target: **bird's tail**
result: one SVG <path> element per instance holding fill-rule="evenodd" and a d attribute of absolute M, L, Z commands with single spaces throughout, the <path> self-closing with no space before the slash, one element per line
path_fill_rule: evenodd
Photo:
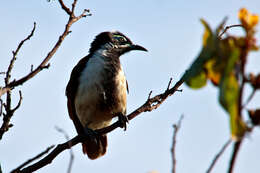
<path fill-rule="evenodd" d="M 107 136 L 105 135 L 100 135 L 102 136 L 98 136 L 95 140 L 87 140 L 86 142 L 82 143 L 82 147 L 84 154 L 87 154 L 89 158 L 93 160 L 98 158 L 102 156 L 106 153 L 107 143 Z"/>

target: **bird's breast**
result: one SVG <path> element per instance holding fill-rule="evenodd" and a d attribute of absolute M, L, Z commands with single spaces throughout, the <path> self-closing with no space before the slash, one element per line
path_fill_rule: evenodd
<path fill-rule="evenodd" d="M 109 125 L 112 118 L 119 112 L 125 114 L 126 112 L 126 98 L 127 92 L 126 81 L 124 73 L 122 68 L 120 62 L 115 62 L 107 60 L 106 57 L 97 56 L 89 59 L 84 69 L 81 73 L 79 79 L 79 84 L 76 95 L 75 100 L 75 106 L 78 117 L 81 122 L 83 126 L 87 126 L 90 128 L 95 129 L 102 128 Z"/>

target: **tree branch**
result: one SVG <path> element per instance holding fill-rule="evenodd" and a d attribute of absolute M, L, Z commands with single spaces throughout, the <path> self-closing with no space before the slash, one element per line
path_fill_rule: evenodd
<path fill-rule="evenodd" d="M 5 86 L 4 87 L 0 87 L 0 96 L 6 93 L 6 97 L 5 110 L 6 112 L 3 117 L 3 123 L 0 129 L 0 139 L 2 139 L 3 134 L 10 128 L 9 123 L 13 114 L 19 107 L 21 103 L 22 99 L 21 92 L 20 93 L 20 100 L 17 106 L 13 109 L 11 109 L 11 90 L 16 87 L 23 84 L 27 81 L 32 78 L 44 69 L 45 69 L 49 68 L 50 64 L 48 63 L 49 61 L 53 56 L 56 52 L 67 35 L 71 32 L 70 29 L 73 23 L 74 23 L 83 17 L 87 17 L 86 13 L 90 11 L 88 10 L 84 10 L 83 13 L 78 16 L 74 16 L 74 9 L 76 4 L 76 0 L 74 0 L 73 7 L 74 8 L 70 11 L 68 7 L 66 7 L 62 0 L 59 0 L 61 7 L 69 16 L 68 22 L 67 23 L 63 32 L 54 46 L 51 50 L 43 60 L 38 66 L 38 67 L 34 69 L 31 66 L 31 71 L 26 75 L 18 80 L 14 80 L 10 83 L 11 72 L 18 53 L 24 42 L 30 39 L 33 35 L 36 27 L 36 23 L 34 21 L 34 25 L 33 28 L 31 32 L 25 39 L 20 42 L 16 50 L 12 52 L 13 56 L 6 72 L 5 82 Z"/>
<path fill-rule="evenodd" d="M 68 7 L 64 4 L 63 0 L 59 0 L 59 2 L 63 10 L 70 16 L 72 13 Z"/>
<path fill-rule="evenodd" d="M 210 173 L 214 167 L 216 163 L 220 157 L 224 152 L 229 145 L 232 141 L 230 138 L 222 147 L 220 151 L 217 153 L 212 162 L 210 165 L 210 166 L 206 172 L 206 173 Z"/>
<path fill-rule="evenodd" d="M 172 163 L 173 167 L 172 169 L 172 173 L 176 173 L 176 152 L 175 154 L 176 148 L 177 134 L 181 126 L 182 121 L 184 117 L 183 114 L 178 121 L 178 123 L 173 125 L 174 130 L 173 135 L 173 139 L 171 151 L 172 155 Z"/>
<path fill-rule="evenodd" d="M 62 0 L 59 0 L 59 2 L 63 10 L 69 15 L 69 19 L 65 27 L 64 32 L 60 36 L 58 40 L 54 46 L 44 59 L 38 66 L 38 67 L 30 72 L 30 73 L 23 77 L 18 80 L 15 80 L 6 86 L 6 88 L 13 88 L 22 84 L 30 79 L 40 72 L 42 70 L 48 67 L 47 63 L 48 63 L 50 59 L 51 59 L 58 49 L 65 38 L 71 31 L 70 30 L 71 25 L 76 22 L 83 17 L 84 17 L 88 16 L 85 14 L 90 11 L 88 10 L 84 10 L 81 15 L 80 14 L 77 18 L 74 14 L 74 13 L 67 11 L 68 7 L 66 7 Z"/>
<path fill-rule="evenodd" d="M 69 165 L 67 171 L 67 173 L 71 173 L 73 161 L 74 161 L 74 156 L 71 146 L 70 147 L 70 156 Z M 67 141 L 68 139 L 69 141 L 69 137 L 67 133 L 62 129 L 58 127 L 55 127 L 57 131 L 63 134 Z"/>
<path fill-rule="evenodd" d="M 229 166 L 228 173 L 232 173 L 234 168 L 235 163 L 238 153 L 239 150 L 242 143 L 242 140 L 235 142 L 233 149 L 233 151 Z"/>
<path fill-rule="evenodd" d="M 49 152 L 54 146 L 55 145 L 53 145 L 49 147 L 44 151 L 40 153 L 34 157 L 25 162 L 13 170 L 12 169 L 11 173 L 15 173 L 19 172 L 20 168 L 21 169 L 32 162 L 38 159 Z"/>
<path fill-rule="evenodd" d="M 19 171 L 22 173 L 27 173 L 35 171 L 49 164 L 62 152 L 67 149 L 69 149 L 75 145 L 79 143 L 83 142 L 87 140 L 90 140 L 90 136 L 89 136 L 85 134 L 80 134 L 65 143 L 59 144 L 57 145 L 54 150 L 42 159 L 35 163 Z M 153 97 L 152 98 L 148 97 L 147 101 L 141 106 L 127 116 L 129 121 L 131 120 L 140 114 L 144 112 L 151 111 L 159 107 L 168 97 L 173 95 L 176 91 L 182 91 L 177 89 L 182 85 L 184 81 L 182 77 L 171 89 L 167 88 L 166 91 Z M 107 127 L 101 129 L 95 130 L 100 135 L 108 133 L 119 127 L 120 127 L 120 122 L 118 121 Z"/>
<path fill-rule="evenodd" d="M 223 34 L 227 32 L 227 30 L 231 29 L 229 28 L 238 27 L 243 27 L 243 25 L 241 24 L 236 24 L 234 25 L 230 25 L 225 27 L 223 31 L 219 36 L 219 38 L 221 38 Z"/>

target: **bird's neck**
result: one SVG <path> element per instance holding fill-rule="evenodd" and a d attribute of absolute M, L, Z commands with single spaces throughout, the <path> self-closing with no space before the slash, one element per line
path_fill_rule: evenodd
<path fill-rule="evenodd" d="M 119 61 L 120 63 L 119 58 L 120 56 L 118 52 L 115 51 L 112 44 L 110 43 L 106 43 L 108 44 L 103 45 L 92 54 L 95 56 L 101 56 L 105 58 L 107 59 L 105 60 Z"/>

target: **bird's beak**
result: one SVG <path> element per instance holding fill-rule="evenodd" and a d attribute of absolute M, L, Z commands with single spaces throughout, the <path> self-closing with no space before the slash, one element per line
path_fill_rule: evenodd
<path fill-rule="evenodd" d="M 147 49 L 139 45 L 134 45 L 134 44 L 130 46 L 130 49 L 133 50 L 148 51 Z"/>

